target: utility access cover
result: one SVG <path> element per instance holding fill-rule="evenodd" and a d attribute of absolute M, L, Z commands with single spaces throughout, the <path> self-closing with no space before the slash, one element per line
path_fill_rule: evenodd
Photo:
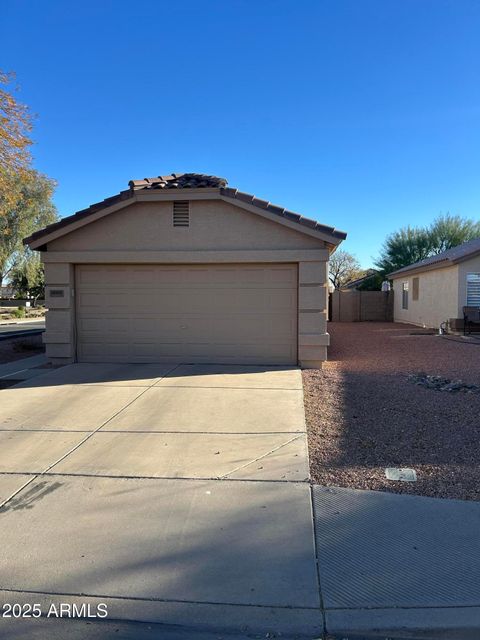
<path fill-rule="evenodd" d="M 414 482 L 417 480 L 416 471 L 410 468 L 385 468 L 385 475 L 387 479 L 395 481 Z"/>

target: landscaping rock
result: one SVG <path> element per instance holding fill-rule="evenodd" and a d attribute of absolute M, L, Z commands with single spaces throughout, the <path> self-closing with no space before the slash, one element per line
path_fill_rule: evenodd
<path fill-rule="evenodd" d="M 476 385 L 465 383 L 461 380 L 452 380 L 439 376 L 429 375 L 423 372 L 416 374 L 410 374 L 407 379 L 412 383 L 423 387 L 440 391 L 450 392 L 480 393 L 480 387 Z"/>

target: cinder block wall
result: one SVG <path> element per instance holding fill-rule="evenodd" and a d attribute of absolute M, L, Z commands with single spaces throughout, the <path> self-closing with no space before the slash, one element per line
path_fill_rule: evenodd
<path fill-rule="evenodd" d="M 332 321 L 341 322 L 376 321 L 390 322 L 393 321 L 393 305 L 394 295 L 393 291 L 387 292 L 377 291 L 337 290 L 332 293 Z"/>

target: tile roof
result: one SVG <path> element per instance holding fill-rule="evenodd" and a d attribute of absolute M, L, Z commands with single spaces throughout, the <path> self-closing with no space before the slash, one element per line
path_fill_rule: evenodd
<path fill-rule="evenodd" d="M 23 244 L 27 245 L 62 228 L 88 217 L 101 210 L 125 200 L 132 199 L 134 194 L 132 190 L 129 189 L 107 198 L 100 202 L 91 205 L 85 209 L 79 211 L 69 216 L 67 216 L 54 223 L 53 223 L 23 239 Z"/>
<path fill-rule="evenodd" d="M 147 189 L 172 189 L 195 188 L 219 188 L 227 186 L 227 180 L 216 176 L 201 174 L 191 173 L 175 174 L 150 178 L 145 178 L 142 180 L 131 180 L 129 183 L 130 188 L 134 190 Z"/>
<path fill-rule="evenodd" d="M 284 218 L 308 228 L 316 230 L 332 236 L 341 240 L 346 239 L 347 233 L 338 230 L 333 227 L 322 224 L 312 219 L 304 217 L 299 214 L 286 209 L 280 206 L 274 205 L 267 201 L 262 200 L 251 194 L 245 193 L 229 187 L 220 188 L 220 194 L 228 198 L 236 199 Z"/>
<path fill-rule="evenodd" d="M 440 253 L 397 270 L 388 274 L 389 277 L 401 275 L 411 271 L 417 271 L 429 266 L 443 263 L 452 264 L 463 261 L 480 252 L 480 238 L 476 238 L 474 239 Z"/>
<path fill-rule="evenodd" d="M 138 191 L 162 189 L 199 189 L 203 188 L 218 189 L 220 195 L 226 198 L 240 201 L 281 217 L 305 227 L 327 234 L 339 240 L 345 239 L 347 234 L 330 226 L 324 225 L 312 219 L 304 217 L 297 213 L 293 212 L 252 195 L 227 186 L 227 180 L 220 177 L 202 174 L 193 173 L 173 174 L 129 181 L 129 190 L 123 191 L 98 203 L 93 204 L 89 207 L 48 226 L 32 234 L 23 240 L 24 244 L 30 244 L 55 231 L 87 217 L 101 210 L 125 200 L 132 199 Z"/>

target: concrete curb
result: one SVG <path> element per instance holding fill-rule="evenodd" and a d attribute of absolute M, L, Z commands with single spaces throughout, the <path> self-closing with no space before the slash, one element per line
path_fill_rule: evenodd
<path fill-rule="evenodd" d="M 47 611 L 52 603 L 76 603 L 78 607 L 83 604 L 90 605 L 90 610 L 94 611 L 100 603 L 107 605 L 109 619 L 163 624 L 183 626 L 187 623 L 200 631 L 210 632 L 262 634 L 263 637 L 272 637 L 265 634 L 294 634 L 296 638 L 322 638 L 323 621 L 320 609 L 300 609 L 296 608 L 204 603 L 104 597 L 96 596 L 54 594 L 9 590 L 0 590 L 0 602 L 27 604 L 39 603 L 43 612 Z"/>
<path fill-rule="evenodd" d="M 9 332 L 4 332 L 0 333 L 0 341 L 5 340 L 16 338 L 28 337 L 36 335 L 41 335 L 46 330 L 42 329 L 26 329 L 20 331 L 20 330 Z"/>
<path fill-rule="evenodd" d="M 420 608 L 370 610 L 366 609 L 326 611 L 325 615 L 327 632 L 332 636 L 352 640 L 363 640 L 378 638 L 393 640 L 476 640 L 480 637 L 480 606 L 476 607 Z"/>
<path fill-rule="evenodd" d="M 16 326 L 20 325 L 37 324 L 44 322 L 45 324 L 45 318 L 41 317 L 38 317 L 40 318 L 21 320 L 12 320 L 0 321 L 0 327 L 7 326 L 12 326 L 12 325 Z"/>

